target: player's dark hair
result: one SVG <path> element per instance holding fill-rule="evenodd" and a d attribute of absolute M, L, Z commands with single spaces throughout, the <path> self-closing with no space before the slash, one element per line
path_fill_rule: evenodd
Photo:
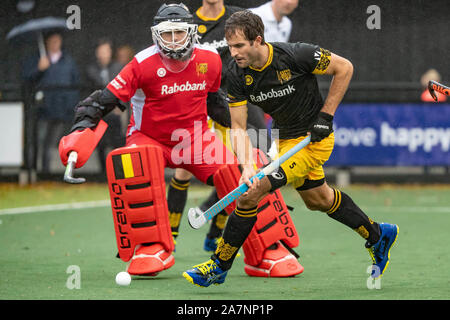
<path fill-rule="evenodd" d="M 253 13 L 249 10 L 244 10 L 233 13 L 226 21 L 225 26 L 225 36 L 230 37 L 238 31 L 242 32 L 247 40 L 252 42 L 259 36 L 261 36 L 263 45 L 265 43 L 264 36 L 264 25 L 262 19 L 257 15 Z"/>

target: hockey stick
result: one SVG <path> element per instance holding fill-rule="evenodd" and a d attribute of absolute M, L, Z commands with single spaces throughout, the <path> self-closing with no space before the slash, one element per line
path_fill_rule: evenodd
<path fill-rule="evenodd" d="M 212 219 L 216 215 L 237 199 L 240 196 L 247 191 L 249 187 L 244 183 L 239 186 L 224 197 L 207 210 L 202 214 L 199 214 L 194 208 L 190 208 L 188 212 L 188 219 L 189 223 L 192 228 L 197 229 L 204 225 L 207 221 Z M 265 176 L 270 174 L 274 171 L 283 163 L 307 145 L 310 141 L 310 136 L 308 136 L 284 154 L 279 158 L 273 161 L 254 176 L 250 179 L 251 183 L 255 178 L 261 179 Z"/>
<path fill-rule="evenodd" d="M 437 100 L 438 102 L 438 98 L 436 95 L 434 91 L 436 91 L 440 93 L 445 95 L 450 96 L 450 87 L 444 85 L 432 80 L 430 80 L 428 84 L 428 89 L 430 94 L 436 102 Z"/>
<path fill-rule="evenodd" d="M 86 182 L 86 179 L 81 177 L 77 178 L 73 177 L 73 172 L 77 161 L 78 155 L 79 154 L 75 151 L 71 151 L 73 152 L 70 152 L 67 164 L 64 175 L 64 181 L 71 184 L 80 184 Z"/>

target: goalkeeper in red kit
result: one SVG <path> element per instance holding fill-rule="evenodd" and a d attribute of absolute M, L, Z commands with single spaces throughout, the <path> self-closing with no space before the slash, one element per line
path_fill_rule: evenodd
<path fill-rule="evenodd" d="M 110 190 L 119 257 L 129 263 L 127 271 L 135 275 L 154 275 L 174 265 L 173 246 L 165 194 L 164 167 L 182 168 L 190 172 L 201 182 L 213 186 L 213 174 L 227 162 L 236 163 L 234 155 L 209 129 L 207 122 L 207 100 L 209 105 L 219 104 L 216 109 L 227 104 L 221 103 L 217 92 L 220 88 L 222 65 L 221 58 L 215 49 L 198 44 L 196 36 L 197 28 L 187 7 L 182 4 L 163 4 L 154 18 L 152 30 L 154 45 L 138 53 L 104 89 L 96 91 L 76 106 L 74 124 L 70 132 L 79 132 L 88 128 L 95 129 L 102 117 L 117 107 L 123 108 L 124 102 L 131 102 L 132 113 L 127 130 L 125 147 L 114 150 L 107 158 L 107 173 Z M 71 150 L 62 147 L 60 151 L 62 160 Z"/>
<path fill-rule="evenodd" d="M 138 53 L 104 89 L 96 91 L 76 106 L 75 121 L 70 134 L 62 138 L 59 149 L 62 162 L 66 164 L 68 154 L 75 150 L 82 160 L 78 167 L 86 160 L 94 148 L 103 124 L 100 119 L 117 106 L 123 109 L 123 102 L 131 102 L 132 112 L 126 135 L 126 145 L 111 152 L 107 157 L 106 168 L 119 258 L 128 263 L 127 272 L 133 275 L 154 275 L 173 266 L 175 260 L 172 254 L 175 248 L 171 230 L 167 201 L 164 168 L 183 168 L 202 182 L 215 187 L 218 194 L 224 194 L 237 186 L 238 162 L 234 154 L 208 127 L 207 114 L 217 122 L 231 121 L 228 106 L 219 92 L 221 81 L 222 64 L 220 56 L 214 48 L 197 44 L 197 27 L 189 10 L 182 4 L 163 4 L 154 18 L 152 34 L 155 44 Z M 280 193 L 276 191 L 265 199 L 266 205 L 260 209 L 260 224 L 266 227 L 254 231 L 249 237 L 250 241 L 243 247 L 247 274 L 259 276 L 292 276 L 302 272 L 303 268 L 289 249 L 298 246 L 299 239 Z M 280 230 L 287 226 L 292 230 L 286 238 Z M 276 219 L 279 209 L 283 210 L 283 224 Z M 262 165 L 263 157 L 259 156 L 258 164 Z M 96 134 L 90 136 L 93 129 Z"/>

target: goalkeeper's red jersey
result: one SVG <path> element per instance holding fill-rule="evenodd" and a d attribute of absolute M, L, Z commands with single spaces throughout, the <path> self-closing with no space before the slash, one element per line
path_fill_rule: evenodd
<path fill-rule="evenodd" d="M 174 74 L 166 68 L 161 59 L 157 47 L 153 45 L 137 54 L 106 87 L 120 100 L 126 102 L 131 101 L 132 113 L 127 131 L 127 137 L 137 130 L 165 145 L 173 146 L 179 143 L 180 134 L 184 136 L 188 132 L 194 137 L 194 121 L 196 130 L 201 130 L 200 134 L 208 130 L 206 101 L 208 92 L 216 92 L 220 87 L 222 65 L 220 56 L 214 48 L 196 44 L 189 63 L 183 71 Z"/>

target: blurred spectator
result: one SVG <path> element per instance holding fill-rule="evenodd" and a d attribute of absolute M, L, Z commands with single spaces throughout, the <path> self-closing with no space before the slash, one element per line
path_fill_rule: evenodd
<path fill-rule="evenodd" d="M 135 53 L 135 50 L 129 45 L 122 45 L 116 49 L 116 60 L 122 67 L 129 63 L 134 57 Z M 122 112 L 120 116 L 121 118 L 121 122 L 122 128 L 126 128 L 129 122 L 129 119 L 131 115 L 131 109 L 130 104 L 129 102 L 125 104 L 129 106 L 128 107 L 126 111 Z"/>
<path fill-rule="evenodd" d="M 113 60 L 113 51 L 112 44 L 109 40 L 105 39 L 100 39 L 95 49 L 95 62 L 87 66 L 87 74 L 88 80 L 93 88 L 94 89 L 99 89 L 103 88 L 119 73 L 122 68 L 121 64 Z"/>
<path fill-rule="evenodd" d="M 119 47 L 118 47 L 116 51 L 116 61 L 122 66 L 124 66 L 130 62 L 133 58 L 135 54 L 135 51 L 131 46 L 127 45 L 123 45 Z"/>
<path fill-rule="evenodd" d="M 95 49 L 95 62 L 87 66 L 87 74 L 88 82 L 92 86 L 92 91 L 104 88 L 122 69 L 122 65 L 116 61 L 113 60 L 113 49 L 112 42 L 107 39 L 100 39 Z M 106 158 L 108 149 L 114 149 L 123 146 L 125 142 L 125 136 L 122 130 L 121 111 L 117 108 L 102 119 L 108 124 L 108 128 L 103 137 L 100 141 L 97 148 L 102 173 L 106 171 Z"/>
<path fill-rule="evenodd" d="M 441 77 L 438 71 L 434 69 L 428 69 L 421 77 L 421 82 L 422 88 L 421 101 L 426 102 L 435 102 L 435 101 L 430 94 L 428 88 L 428 84 L 430 80 L 433 80 L 439 82 L 441 81 Z M 436 95 L 438 99 L 437 103 L 438 102 L 445 102 L 447 98 L 446 96 L 438 92 L 435 92 Z"/>
<path fill-rule="evenodd" d="M 23 70 L 23 76 L 26 81 L 33 86 L 36 96 L 36 101 L 39 102 L 37 112 L 39 133 L 41 130 L 41 124 L 45 123 L 45 132 L 42 144 L 40 142 L 38 147 L 41 151 L 42 159 L 42 172 L 48 173 L 50 164 L 50 152 L 51 148 L 56 147 L 59 140 L 70 129 L 73 116 L 73 109 L 79 100 L 79 90 L 80 78 L 78 69 L 74 60 L 63 48 L 63 38 L 61 34 L 57 33 L 50 33 L 45 36 L 46 55 L 41 57 L 38 55 L 30 58 L 25 62 Z"/>
<path fill-rule="evenodd" d="M 272 0 L 258 7 L 250 9 L 251 11 L 260 16 L 263 21 L 265 27 L 264 36 L 266 41 L 271 42 L 288 42 L 289 40 L 292 28 L 292 21 L 286 16 L 293 12 L 298 7 L 298 0 Z"/>

